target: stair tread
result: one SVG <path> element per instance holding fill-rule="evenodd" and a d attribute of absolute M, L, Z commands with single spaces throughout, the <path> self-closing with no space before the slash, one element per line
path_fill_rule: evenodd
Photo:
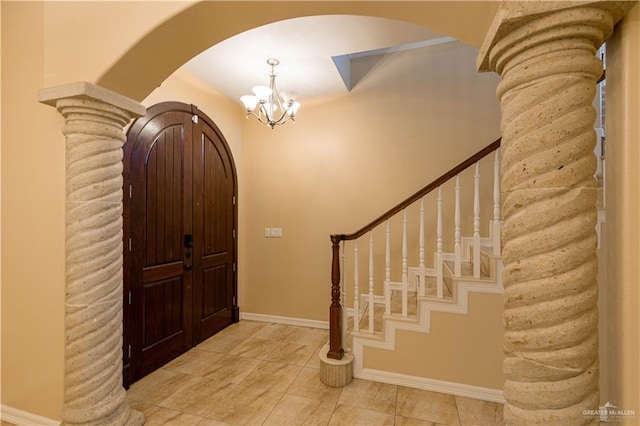
<path fill-rule="evenodd" d="M 402 290 L 392 290 L 391 295 L 391 314 L 402 314 Z M 415 291 L 407 292 L 407 314 L 415 316 L 417 311 L 417 294 Z"/>
<path fill-rule="evenodd" d="M 489 257 L 496 258 L 501 258 L 501 256 L 493 253 L 493 246 L 481 246 L 480 250 L 481 252 L 482 253 Z"/>
<path fill-rule="evenodd" d="M 461 274 L 459 278 L 473 278 L 473 263 L 468 261 L 461 261 Z M 454 275 L 455 267 L 455 261 L 451 260 L 445 260 L 444 263 L 450 271 L 452 276 Z M 481 274 L 480 278 L 489 278 L 489 275 L 481 267 Z"/>
<path fill-rule="evenodd" d="M 425 276 L 425 296 L 437 296 L 437 280 L 435 276 Z M 393 288 L 392 291 L 392 312 L 396 311 L 401 312 L 401 305 L 397 305 L 399 306 L 398 310 L 393 308 L 393 294 L 398 291 L 398 304 L 401 300 L 401 289 Z M 443 293 L 444 297 L 452 297 L 452 292 L 445 281 L 443 288 Z M 416 290 L 414 286 L 408 286 L 408 294 L 412 294 L 417 295 Z M 390 284 L 399 287 L 403 284 L 400 282 L 393 282 L 393 280 Z M 362 297 L 365 298 L 369 295 L 363 293 Z"/>
<path fill-rule="evenodd" d="M 374 304 L 374 318 L 373 331 L 382 331 L 383 327 L 383 317 L 385 309 L 384 304 Z M 369 305 L 364 310 L 361 318 L 359 322 L 359 329 L 365 331 L 369 331 Z"/>

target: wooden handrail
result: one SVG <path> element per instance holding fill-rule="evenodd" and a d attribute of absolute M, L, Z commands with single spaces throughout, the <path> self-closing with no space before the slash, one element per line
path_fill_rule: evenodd
<path fill-rule="evenodd" d="M 475 163 L 500 147 L 501 138 L 499 138 L 492 143 L 476 153 L 436 179 L 420 190 L 383 214 L 379 217 L 357 231 L 351 234 L 339 234 L 331 236 L 332 240 L 337 239 L 341 241 L 357 239 L 363 235 L 420 199 Z"/>

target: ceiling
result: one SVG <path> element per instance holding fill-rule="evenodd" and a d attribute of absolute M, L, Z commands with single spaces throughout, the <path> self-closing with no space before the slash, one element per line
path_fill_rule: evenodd
<path fill-rule="evenodd" d="M 367 55 L 384 55 L 399 50 L 446 42 L 452 40 L 422 26 L 383 18 L 339 15 L 296 18 L 278 22 L 252 29 L 228 39 L 208 49 L 185 64 L 184 69 L 223 95 L 240 103 L 240 96 L 251 93 L 251 87 L 258 85 L 267 85 L 269 68 L 265 59 L 272 57 L 280 59 L 280 65 L 276 68 L 278 89 L 303 103 L 327 96 L 347 93 L 355 83 L 349 79 L 349 64 L 351 60 Z"/>

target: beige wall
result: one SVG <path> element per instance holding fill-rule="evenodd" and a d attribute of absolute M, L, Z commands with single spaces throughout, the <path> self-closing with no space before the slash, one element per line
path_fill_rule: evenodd
<path fill-rule="evenodd" d="M 61 121 L 54 110 L 36 103 L 36 92 L 44 86 L 44 6 L 40 3 L 24 3 L 2 2 L 2 192 L 2 403 L 28 411 L 59 419 L 62 401 L 63 363 L 64 261 L 64 142 L 60 133 Z"/>
<path fill-rule="evenodd" d="M 352 233 L 492 141 L 499 137 L 499 105 L 495 95 L 497 75 L 475 73 L 474 65 L 476 50 L 459 42 L 392 54 L 382 58 L 368 58 L 377 65 L 349 94 L 300 110 L 295 125 L 287 124 L 273 130 L 250 119 L 244 126 L 243 145 L 246 220 L 242 232 L 246 248 L 245 269 L 240 292 L 241 311 L 327 321 L 330 301 L 330 234 Z M 264 238 L 266 227 L 283 227 L 283 238 Z M 432 198 L 425 208 L 429 209 L 429 225 L 434 225 L 435 204 Z M 428 242 L 427 261 L 431 263 L 435 245 Z M 361 241 L 362 260 L 366 261 L 367 241 Z M 463 235 L 471 236 L 471 217 L 466 215 L 467 232 Z M 419 220 L 414 209 L 409 220 L 416 226 Z M 384 236 L 377 235 L 377 247 L 382 251 Z M 410 262 L 417 267 L 417 255 L 414 251 Z M 400 236 L 400 228 L 396 226 L 392 233 Z M 384 277 L 384 270 L 377 270 L 377 277 Z M 366 266 L 360 272 L 362 277 L 367 277 Z M 399 267 L 392 274 L 398 279 Z"/>
<path fill-rule="evenodd" d="M 1 245 L 2 237 L 2 198 L 0 195 L 0 333 L 2 328 L 1 324 L 2 324 L 2 284 L 2 243 Z M 2 179 L 2 164 L 1 160 L 2 156 L 2 101 L 1 103 L 2 95 L 2 56 L 0 53 L 0 188 L 3 186 L 1 185 Z M 0 49 L 2 45 L 2 2 L 0 2 Z M 2 365 L 2 346 L 1 335 L 0 338 L 0 366 Z M 0 387 L 2 382 L 2 369 L 0 368 Z"/>
<path fill-rule="evenodd" d="M 636 411 L 636 417 L 628 420 L 628 424 L 636 424 L 640 419 L 640 317 L 639 312 L 640 290 L 640 276 L 638 272 L 638 255 L 640 251 L 640 151 L 640 38 L 640 6 L 636 5 L 618 26 L 614 35 L 607 43 L 606 130 L 607 141 L 606 150 L 606 289 L 600 297 L 605 299 L 608 312 L 606 335 L 606 384 L 601 396 L 602 403 L 608 401 L 622 409 Z"/>
<path fill-rule="evenodd" d="M 2 188 L 2 83 L 2 55 L 0 55 L 0 188 Z M 2 323 L 2 261 L 0 260 L 0 327 Z M 0 2 L 0 50 L 2 47 L 2 2 Z M 0 195 L 0 241 L 2 241 L 2 198 Z M 2 338 L 0 338 L 0 365 L 2 365 Z M 0 244 L 0 259 L 2 258 L 2 244 Z M 2 370 L 0 367 L 0 383 L 2 383 Z"/>
<path fill-rule="evenodd" d="M 437 312 L 431 314 L 430 332 L 426 334 L 401 330 L 397 334 L 395 351 L 370 348 L 365 348 L 365 357 L 364 368 L 386 371 L 420 377 L 458 383 L 492 389 L 501 390 L 504 382 L 504 376 L 502 372 L 503 352 L 502 348 L 503 332 L 502 320 L 503 308 L 503 295 L 471 293 L 469 297 L 469 313 L 465 315 Z"/>
<path fill-rule="evenodd" d="M 118 62 L 123 54 L 135 43 L 146 36 L 155 26 L 194 4 L 194 0 L 176 1 L 45 1 L 43 13 L 44 37 L 43 57 L 44 61 L 44 87 L 79 81 L 95 82 L 111 65 Z M 169 40 L 164 40 L 165 45 L 146 53 L 154 59 L 136 69 L 127 69 L 128 74 L 146 74 L 146 65 L 156 61 L 163 62 Z M 149 88 L 145 96 L 158 86 L 164 78 Z M 170 46 L 170 49 L 179 49 L 181 46 Z M 168 77 L 174 70 L 170 70 L 164 77 Z"/>

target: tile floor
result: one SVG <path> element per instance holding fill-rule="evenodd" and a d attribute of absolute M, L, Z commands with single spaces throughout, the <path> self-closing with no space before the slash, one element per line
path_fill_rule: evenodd
<path fill-rule="evenodd" d="M 503 425 L 502 405 L 483 401 L 357 379 L 342 389 L 327 387 L 319 381 L 319 363 L 317 354 L 327 339 L 327 331 L 309 328 L 242 320 L 224 330 L 158 370 L 132 385 L 127 394 L 128 405 L 146 414 L 146 425 L 217 425 L 232 424 L 255 425 L 460 425 Z"/>

